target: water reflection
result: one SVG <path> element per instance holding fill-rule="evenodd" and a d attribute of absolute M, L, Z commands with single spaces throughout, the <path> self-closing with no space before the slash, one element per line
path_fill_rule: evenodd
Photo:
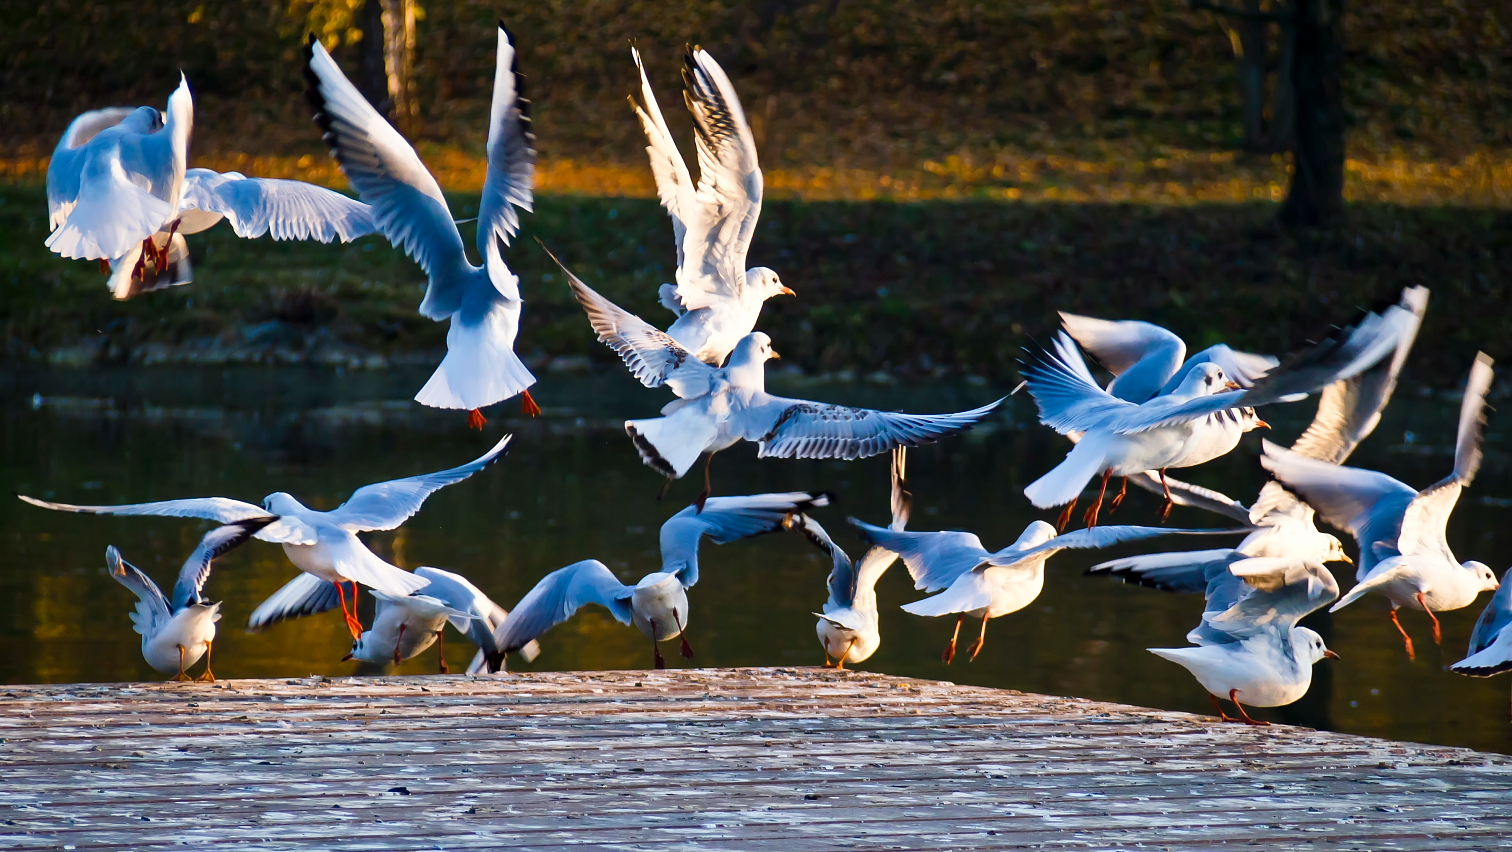
<path fill-rule="evenodd" d="M 5 489 L 60 500 L 101 504 L 217 494 L 255 501 L 284 489 L 316 508 L 331 508 L 370 481 L 448 467 L 474 457 L 507 428 L 519 434 L 513 453 L 495 468 L 437 495 L 401 530 L 366 536 L 376 552 L 402 566 L 435 565 L 464 573 L 507 607 L 549 571 L 582 558 L 597 557 L 628 581 L 658 565 L 658 525 L 697 492 L 696 476 L 678 483 L 665 504 L 654 500 L 661 478 L 640 464 L 619 427 L 624 418 L 652 413 L 660 400 L 621 374 L 548 376 L 537 396 L 547 414 L 531 422 L 502 405 L 484 436 L 467 430 L 460 415 L 421 408 L 406 400 L 425 375 L 241 369 L 15 373 L 0 377 L 0 473 Z M 1200 601 L 1081 577 L 1081 570 L 1108 554 L 1067 552 L 1051 559 L 1044 595 L 1026 610 L 993 622 L 979 660 L 947 667 L 938 660 L 952 622 L 906 615 L 896 605 L 921 597 L 897 568 L 879 584 L 884 643 L 865 669 L 1206 713 L 1211 707 L 1187 673 L 1143 649 L 1179 645 L 1200 611 Z M 166 585 L 205 527 L 175 519 L 72 516 L 11 504 L 0 512 L 0 634 L 8 651 L 0 660 L 0 679 L 7 683 L 160 679 L 142 660 L 128 617 L 133 598 L 104 573 L 103 548 L 109 543 Z M 1260 713 L 1281 721 L 1388 737 L 1512 751 L 1507 678 L 1474 681 L 1443 670 L 1462 656 L 1478 605 L 1444 616 L 1445 646 L 1435 648 L 1420 612 L 1403 616 L 1422 649 L 1418 663 L 1407 662 L 1379 597 L 1308 621 L 1344 659 L 1317 666 L 1312 693 L 1294 706 Z M 810 613 L 822 604 L 827 561 L 796 535 L 773 535 L 704 551 L 702 580 L 692 593 L 689 635 L 700 665 L 810 665 L 823 660 Z M 1026 401 L 989 427 L 917 452 L 910 460 L 917 529 L 965 528 L 1001 548 L 1035 516 L 1020 489 L 1063 456 L 1064 440 L 1035 425 Z M 254 542 L 223 559 L 207 590 L 226 612 L 214 667 L 224 676 L 296 676 L 353 673 L 346 630 L 335 612 L 250 635 L 239 627 L 253 607 L 295 572 L 277 548 Z M 852 463 L 757 460 L 749 446 L 723 453 L 714 469 L 717 494 L 819 488 L 839 495 L 822 520 L 842 541 L 861 550 L 841 519 L 849 513 L 880 523 L 887 517 L 887 457 Z M 1449 470 L 1455 402 L 1416 396 L 1399 400 L 1355 459 L 1421 487 Z M 1479 558 L 1500 570 L 1512 533 L 1500 525 L 1512 486 L 1494 413 L 1487 462 L 1450 524 L 1450 540 L 1461 558 Z M 649 642 L 596 609 L 547 634 L 534 669 L 640 668 L 650 665 Z M 915 387 L 845 383 L 797 389 L 814 398 L 919 411 L 955 410 L 990 399 L 995 388 L 963 385 Z M 1194 471 L 1193 479 L 1249 500 L 1263 481 L 1249 442 L 1237 454 Z M 1134 491 L 1117 520 L 1152 523 L 1158 500 Z M 1287 441 L 1312 414 L 1306 403 L 1269 416 Z M 434 649 L 398 669 L 417 674 L 436 670 Z M 1210 526 L 1216 519 L 1178 509 L 1172 523 Z M 450 658 L 463 662 L 472 650 L 454 637 Z"/>

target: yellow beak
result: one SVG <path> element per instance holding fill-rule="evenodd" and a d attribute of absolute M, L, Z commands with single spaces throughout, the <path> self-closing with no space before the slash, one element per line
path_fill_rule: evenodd
<path fill-rule="evenodd" d="M 1324 658 L 1337 660 L 1341 659 L 1339 655 L 1330 649 L 1326 649 L 1323 653 Z"/>
<path fill-rule="evenodd" d="M 796 296 L 796 294 L 793 290 L 786 286 L 781 286 L 778 291 L 779 295 L 780 294 L 791 296 Z"/>
<path fill-rule="evenodd" d="M 1338 559 L 1338 561 L 1341 561 L 1347 564 L 1353 565 L 1354 563 L 1352 559 L 1346 554 L 1341 554 Z"/>
<path fill-rule="evenodd" d="M 782 356 L 775 350 L 771 350 L 770 358 L 776 360 L 780 360 Z"/>

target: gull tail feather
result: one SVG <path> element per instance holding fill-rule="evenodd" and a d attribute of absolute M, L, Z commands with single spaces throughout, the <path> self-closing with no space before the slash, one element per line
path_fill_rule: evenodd
<path fill-rule="evenodd" d="M 691 468 L 703 451 L 717 436 L 717 427 L 706 418 L 698 416 L 697 412 L 685 407 L 665 417 L 626 421 L 625 427 L 645 463 L 665 475 L 680 478 Z"/>
<path fill-rule="evenodd" d="M 448 352 L 425 386 L 414 396 L 417 402 L 432 407 L 450 409 L 479 409 L 515 396 L 532 386 L 537 380 L 513 350 L 518 303 L 515 303 L 515 317 L 508 316 L 506 305 L 495 305 L 479 323 L 464 322 L 460 315 L 453 315 L 447 337 Z"/>
<path fill-rule="evenodd" d="M 1062 463 L 1024 489 L 1025 494 L 1037 508 L 1050 508 L 1068 503 L 1079 496 L 1091 480 L 1105 469 L 1106 465 L 1102 451 L 1087 441 L 1083 441 L 1075 446 Z"/>

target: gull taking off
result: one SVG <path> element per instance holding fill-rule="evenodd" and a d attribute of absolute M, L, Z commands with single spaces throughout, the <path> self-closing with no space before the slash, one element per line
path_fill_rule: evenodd
<path fill-rule="evenodd" d="M 708 467 L 713 454 L 744 440 L 758 443 L 758 457 L 852 459 L 872 456 L 902 446 L 919 446 L 970 428 L 996 410 L 1002 400 L 966 412 L 932 415 L 892 413 L 774 396 L 764 391 L 765 361 L 779 357 L 766 334 L 757 331 L 742 338 L 722 369 L 699 360 L 670 337 L 599 295 L 563 267 L 569 282 L 601 341 L 615 351 L 637 379 L 648 387 L 667 386 L 680 397 L 662 408 L 663 417 L 626 421 L 626 429 L 645 463 L 671 480 L 682 477 L 705 452 L 705 484 L 698 503 L 710 494 Z"/>
<path fill-rule="evenodd" d="M 414 399 L 431 407 L 469 410 L 469 424 L 480 429 L 485 422 L 481 408 L 518 395 L 527 414 L 540 413 L 527 389 L 536 380 L 514 352 L 522 303 L 518 278 L 507 266 L 501 252 L 519 228 L 518 210 L 531 210 L 535 149 L 511 37 L 501 24 L 498 31 L 496 65 L 487 147 L 488 164 L 479 208 L 476 242 L 483 266 L 473 266 L 439 185 L 409 143 L 363 98 L 313 35 L 307 48 L 308 95 L 328 146 L 361 199 L 371 205 L 377 230 L 412 257 L 428 275 L 428 288 L 418 311 L 429 320 L 450 320 L 445 359 Z"/>
<path fill-rule="evenodd" d="M 1338 586 L 1329 571 L 1317 563 L 1273 558 L 1255 558 L 1238 561 L 1207 584 L 1207 602 L 1201 624 L 1186 636 L 1199 647 L 1148 650 L 1188 669 L 1206 689 L 1222 721 L 1269 725 L 1250 717 L 1243 705 L 1270 707 L 1291 704 L 1306 694 L 1311 682 L 1313 664 L 1324 658 L 1338 659 L 1315 631 L 1296 625 L 1299 620 L 1338 597 Z M 1221 707 L 1220 694 L 1232 701 L 1240 717 L 1231 719 Z"/>
<path fill-rule="evenodd" d="M 821 613 L 817 613 L 816 633 L 825 651 L 825 666 L 844 669 L 846 662 L 859 663 L 873 655 L 880 646 L 878 608 L 875 590 L 876 583 L 898 558 L 898 554 L 881 547 L 870 547 L 858 563 L 853 563 L 847 553 L 834 542 L 819 523 L 807 515 L 800 515 L 795 524 L 817 546 L 832 557 L 832 569 L 827 582 L 829 595 Z M 906 490 L 905 467 L 905 447 L 893 449 L 891 480 L 891 531 L 903 531 L 911 512 L 911 494 Z"/>
<path fill-rule="evenodd" d="M 768 267 L 745 268 L 746 257 L 761 209 L 763 185 L 754 139 L 730 79 L 706 51 L 690 46 L 685 55 L 683 73 L 686 104 L 694 120 L 699 179 L 694 182 L 663 118 L 637 49 L 631 51 L 640 76 L 643 105 L 630 100 L 648 138 L 647 149 L 661 202 L 671 218 L 677 249 L 677 283 L 661 285 L 660 302 L 679 317 L 666 331 L 682 348 L 715 367 L 721 365 L 741 338 L 753 331 L 764 301 L 778 294 L 794 295 Z"/>
<path fill-rule="evenodd" d="M 1391 600 L 1391 620 L 1401 634 L 1409 658 L 1416 658 L 1412 640 L 1400 623 L 1397 610 L 1404 606 L 1425 611 L 1433 623 L 1434 642 L 1442 642 L 1441 628 L 1434 613 L 1469 606 L 1482 591 L 1498 588 L 1496 577 L 1487 565 L 1476 561 L 1458 562 L 1448 544 L 1445 528 L 1462 489 L 1472 482 L 1481 461 L 1485 398 L 1493 378 L 1492 359 L 1479 352 L 1472 367 L 1461 403 L 1453 471 L 1445 478 L 1419 492 L 1383 473 L 1322 462 L 1265 442 L 1262 463 L 1281 482 L 1311 504 L 1327 523 L 1351 533 L 1357 540 L 1360 553 L 1356 585 L 1332 607 L 1331 612 L 1343 608 L 1372 590 Z"/>
<path fill-rule="evenodd" d="M 165 598 L 157 585 L 137 568 L 124 560 L 115 546 L 106 547 L 106 564 L 111 577 L 137 595 L 139 601 L 131 616 L 135 631 L 142 635 L 142 656 L 152 668 L 163 673 L 176 672 L 172 681 L 191 681 L 185 670 L 204 657 L 207 665 L 199 681 L 215 681 L 209 660 L 220 616 L 220 603 L 206 601 L 201 594 L 211 572 L 213 561 L 238 546 L 275 519 L 267 518 L 244 521 L 215 528 L 208 532 L 181 568 L 171 599 Z"/>
<path fill-rule="evenodd" d="M 1164 327 L 1141 321 L 1111 321 L 1061 312 L 1062 323 L 1067 333 L 1115 377 L 1104 390 L 1119 399 L 1139 404 L 1157 396 L 1174 392 L 1193 368 L 1202 363 L 1214 363 L 1223 369 L 1226 375 L 1242 388 L 1248 388 L 1280 363 L 1276 357 L 1236 351 L 1223 344 L 1212 346 L 1187 359 L 1185 342 Z"/>
<path fill-rule="evenodd" d="M 1243 391 L 1218 364 L 1209 361 L 1192 366 L 1176 389 L 1138 404 L 1112 396 L 1095 383 L 1069 334 L 1059 334 L 1054 351 L 1024 369 L 1025 380 L 1039 408 L 1041 422 L 1065 435 L 1077 434 L 1078 442 L 1062 463 L 1026 488 L 1024 493 L 1039 508 L 1068 505 L 1060 520 L 1063 528 L 1079 495 L 1094 477 L 1101 475 L 1101 489 L 1086 517 L 1088 525 L 1095 524 L 1109 478 L 1157 470 L 1163 480 L 1165 469 L 1201 463 L 1233 449 L 1244 429 L 1231 428 L 1236 421 L 1258 426 L 1258 419 L 1246 418 L 1241 411 L 1315 391 L 1335 381 L 1353 377 L 1393 352 L 1411 315 L 1398 305 L 1381 314 L 1369 314 L 1357 325 L 1340 331 L 1332 338 L 1290 358 Z M 1161 517 L 1167 515 L 1173 502 L 1168 493 Z"/>
<path fill-rule="evenodd" d="M 356 532 L 395 529 L 420 510 L 427 497 L 443 487 L 463 481 L 504 455 L 513 436 L 506 435 L 487 453 L 472 462 L 449 470 L 364 486 L 354 491 L 349 499 L 334 510 L 322 512 L 308 508 L 284 491 L 268 495 L 260 506 L 225 497 L 191 498 L 130 505 L 94 506 L 47 502 L 20 495 L 22 501 L 48 509 L 83 513 L 208 518 L 222 523 L 261 520 L 268 522 L 253 534 L 257 539 L 281 544 L 291 563 L 316 579 L 289 583 L 272 596 L 286 609 L 314 611 L 311 596 L 317 594 L 324 600 L 333 584 L 354 640 L 363 632 L 356 614 L 356 583 L 392 595 L 407 595 L 427 585 L 428 580 L 381 560 L 357 537 Z M 350 610 L 341 584 L 352 583 Z"/>
<path fill-rule="evenodd" d="M 494 637 L 501 657 L 492 668 L 501 667 L 503 655 L 512 654 L 589 603 L 605 607 L 621 624 L 632 624 L 652 641 L 655 668 L 666 667 L 658 643 L 682 636 L 690 618 L 686 590 L 696 584 L 699 575 L 698 548 L 704 535 L 719 544 L 785 529 L 790 518 L 829 503 L 828 495 L 793 492 L 708 499 L 701 514 L 694 505 L 685 508 L 663 524 L 660 533 L 662 569 L 647 575 L 634 585 L 622 584 L 602 561 L 589 559 L 561 568 L 547 575 L 521 599 Z M 691 659 L 694 652 L 684 636 L 681 643 L 682 656 Z"/>
<path fill-rule="evenodd" d="M 904 611 L 923 616 L 957 615 L 955 630 L 942 658 L 948 664 L 953 660 L 962 622 L 968 614 L 982 620 L 980 633 L 968 651 L 968 661 L 974 660 L 983 648 L 987 620 L 1018 611 L 1034 601 L 1043 589 L 1045 561 L 1062 550 L 1097 548 L 1169 534 L 1225 534 L 1233 530 L 1191 530 L 1125 526 L 1104 526 L 1058 535 L 1050 524 L 1037 520 L 1029 524 L 1015 543 L 995 553 L 987 552 L 976 535 L 968 532 L 905 532 L 886 529 L 851 519 L 863 539 L 873 546 L 885 548 L 901 557 L 920 590 L 942 593 L 901 607 Z"/>

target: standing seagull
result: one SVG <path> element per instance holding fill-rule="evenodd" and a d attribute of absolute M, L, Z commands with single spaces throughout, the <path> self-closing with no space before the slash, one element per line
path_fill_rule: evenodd
<path fill-rule="evenodd" d="M 312 36 L 307 49 L 309 97 L 329 148 L 362 200 L 372 206 L 376 229 L 414 259 L 427 274 L 429 283 L 418 312 L 433 321 L 450 320 L 445 359 L 414 399 L 431 407 L 469 410 L 469 424 L 480 429 L 486 420 L 479 409 L 519 394 L 525 413 L 535 416 L 540 410 L 526 389 L 536 380 L 514 352 L 522 303 L 518 278 L 506 265 L 501 251 L 520 227 L 517 209 L 531 211 L 535 150 L 512 39 L 501 23 L 498 31 L 496 68 L 487 147 L 488 166 L 480 202 L 476 241 L 484 265 L 472 266 L 439 185 L 409 144 L 350 83 L 319 41 Z"/>
<path fill-rule="evenodd" d="M 1207 586 L 1207 605 L 1200 624 L 1186 638 L 1200 647 L 1147 649 L 1188 669 L 1207 690 L 1222 721 L 1264 726 L 1270 723 L 1252 719 L 1242 705 L 1272 707 L 1290 704 L 1305 695 L 1311 682 L 1313 664 L 1324 658 L 1339 659 L 1316 632 L 1296 625 L 1300 619 L 1338 597 L 1338 585 L 1329 571 L 1317 563 L 1273 558 L 1254 558 L 1236 562 Z M 1231 719 L 1223 710 L 1218 695 L 1226 695 L 1240 715 Z"/>
<path fill-rule="evenodd" d="M 700 506 L 710 493 L 709 464 L 714 454 L 743 440 L 759 443 L 758 457 L 852 459 L 872 456 L 900 446 L 919 446 L 970 428 L 996 410 L 1002 400 L 965 412 L 934 415 L 901 414 L 768 395 L 764 387 L 764 362 L 779 357 L 766 334 L 758 331 L 744 336 L 721 369 L 699 360 L 669 336 L 602 297 L 563 267 L 573 290 L 600 339 L 616 352 L 632 373 L 646 387 L 668 386 L 680 397 L 662 408 L 663 417 L 626 421 L 626 430 L 646 464 L 672 480 L 683 476 L 701 455 L 706 453 L 704 489 L 695 503 Z"/>
<path fill-rule="evenodd" d="M 987 620 L 1021 610 L 1036 599 L 1042 590 L 1046 560 L 1062 550 L 1098 548 L 1170 534 L 1225 534 L 1234 530 L 1191 530 L 1125 526 L 1104 526 L 1058 535 L 1050 524 L 1037 520 L 1029 524 L 1015 543 L 995 553 L 987 552 L 974 533 L 955 531 L 933 532 L 905 532 L 886 529 L 851 519 L 863 539 L 873 546 L 885 548 L 901 557 L 920 590 L 942 593 L 901 607 L 904 611 L 923 616 L 958 615 L 954 632 L 942 658 L 948 665 L 954 658 L 961 624 L 968 614 L 982 619 L 980 634 L 968 651 L 968 661 L 975 659 L 984 644 Z"/>
<path fill-rule="evenodd" d="M 334 585 L 353 639 L 364 632 L 356 614 L 356 583 L 393 595 L 407 595 L 426 586 L 429 581 L 381 560 L 356 536 L 356 532 L 395 529 L 420 510 L 426 498 L 439 489 L 464 480 L 504 455 L 512 436 L 506 435 L 487 453 L 472 462 L 449 470 L 364 486 L 354 491 L 349 499 L 334 510 L 322 512 L 308 508 L 283 491 L 268 495 L 260 506 L 224 497 L 192 498 L 128 505 L 96 506 L 55 503 L 18 495 L 23 502 L 49 509 L 84 513 L 207 518 L 224 523 L 254 520 L 270 521 L 254 534 L 260 540 L 279 543 L 294 566 L 318 579 L 301 582 L 297 588 L 309 596 L 322 582 Z M 353 583 L 349 612 L 342 583 Z M 279 597 L 291 591 L 292 582 L 273 595 Z M 328 596 L 328 589 L 319 589 L 321 595 Z"/>
<path fill-rule="evenodd" d="M 244 521 L 215 528 L 207 533 L 182 567 L 170 600 L 164 597 L 158 586 L 137 568 L 123 560 L 117 547 L 107 546 L 106 563 L 111 577 L 136 594 L 139 600 L 131 616 L 135 631 L 142 635 L 142 655 L 151 667 L 161 672 L 177 672 L 171 680 L 180 681 L 192 680 L 184 671 L 204 656 L 206 668 L 197 681 L 215 681 L 210 665 L 210 656 L 220 614 L 220 602 L 206 602 L 201 593 L 211 571 L 213 561 L 241 544 L 275 519 L 265 518 Z"/>
<path fill-rule="evenodd" d="M 741 338 L 753 331 L 764 301 L 776 295 L 795 295 L 770 268 L 745 268 L 746 257 L 761 209 L 763 181 L 754 140 L 731 81 L 706 51 L 690 46 L 684 60 L 685 102 L 695 122 L 699 179 L 696 186 L 661 113 L 637 49 L 631 52 L 640 75 L 643 106 L 630 100 L 648 138 L 647 149 L 661 202 L 671 217 L 678 254 L 677 283 L 661 285 L 660 302 L 679 317 L 666 333 L 697 358 L 719 367 Z"/>
<path fill-rule="evenodd" d="M 694 505 L 684 509 L 665 522 L 660 531 L 662 569 L 646 575 L 634 586 L 622 584 L 602 562 L 589 558 L 550 573 L 522 598 L 494 636 L 501 658 L 490 663 L 492 671 L 500 667 L 503 656 L 523 647 L 588 604 L 604 606 L 621 624 L 632 624 L 652 641 L 655 668 L 666 667 L 658 643 L 682 636 L 690 617 L 686 591 L 699 580 L 698 549 L 704 535 L 719 544 L 785 529 L 793 517 L 829 503 L 829 495 L 792 492 L 709 499 L 701 514 Z M 681 654 L 690 660 L 694 654 L 684 635 L 681 644 Z"/>
<path fill-rule="evenodd" d="M 1435 612 L 1468 607 L 1482 591 L 1498 588 L 1496 577 L 1489 567 L 1477 561 L 1458 562 L 1448 544 L 1445 528 L 1462 489 L 1471 483 L 1481 462 L 1485 398 L 1493 378 L 1492 359 L 1478 352 L 1467 381 L 1459 416 L 1454 468 L 1450 475 L 1419 492 L 1383 473 L 1322 462 L 1265 442 L 1262 464 L 1286 486 L 1314 506 L 1327 523 L 1351 533 L 1358 542 L 1360 554 L 1356 585 L 1329 610 L 1338 611 L 1373 590 L 1391 600 L 1391 619 L 1402 636 L 1409 658 L 1415 658 L 1414 644 L 1399 621 L 1397 610 L 1403 606 L 1424 610 L 1432 621 L 1435 644 L 1443 640 Z"/>
<path fill-rule="evenodd" d="M 832 558 L 832 568 L 827 584 L 829 594 L 822 613 L 817 613 L 816 633 L 825 651 L 825 666 L 844 669 L 846 662 L 859 663 L 873 655 L 880 646 L 879 616 L 875 587 L 882 576 L 898 558 L 898 554 L 879 546 L 870 547 L 858 563 L 853 563 L 847 553 L 834 542 L 820 524 L 806 514 L 798 518 L 801 531 Z M 911 513 L 911 494 L 906 490 L 905 467 L 905 447 L 893 449 L 891 480 L 891 531 L 903 531 Z"/>

